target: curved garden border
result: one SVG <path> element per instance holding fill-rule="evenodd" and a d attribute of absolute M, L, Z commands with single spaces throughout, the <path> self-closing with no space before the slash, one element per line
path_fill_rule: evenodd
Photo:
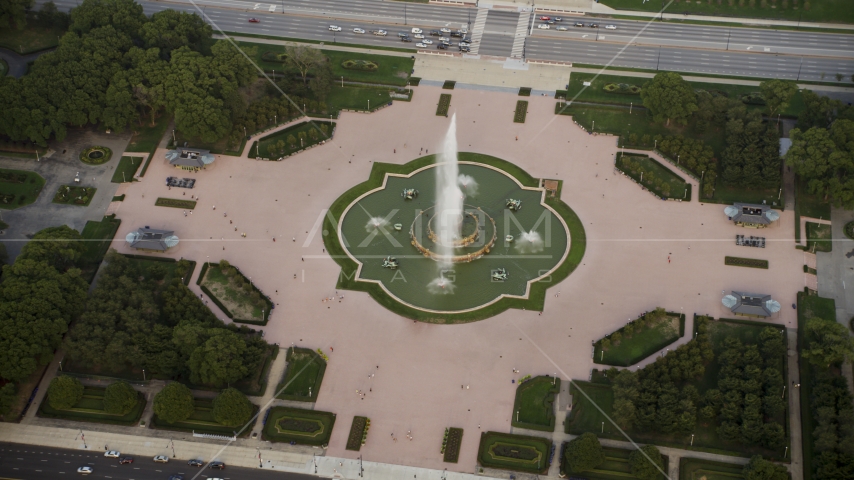
<path fill-rule="evenodd" d="M 80 161 L 86 164 L 93 165 L 101 165 L 109 162 L 112 156 L 112 151 L 110 148 L 101 146 L 93 146 L 85 149 L 80 153 L 79 157 Z M 104 154 L 102 158 L 93 159 L 88 156 L 92 153 L 92 152 L 100 151 Z"/>
<path fill-rule="evenodd" d="M 544 203 L 559 215 L 568 228 L 570 247 L 563 260 L 555 267 L 550 276 L 529 283 L 527 298 L 501 296 L 494 301 L 481 307 L 457 313 L 444 313 L 432 312 L 406 305 L 388 293 L 381 283 L 358 281 L 355 275 L 343 274 L 343 272 L 356 272 L 360 265 L 350 257 L 341 244 L 337 233 L 339 221 L 346 210 L 356 199 L 383 185 L 387 174 L 408 175 L 420 169 L 436 163 L 436 155 L 428 155 L 402 165 L 382 163 L 375 163 L 367 181 L 355 186 L 340 196 L 331 205 L 323 224 L 324 243 L 328 252 L 343 270 L 336 288 L 367 292 L 381 305 L 395 313 L 411 319 L 431 323 L 450 324 L 467 323 L 492 317 L 510 308 L 539 311 L 543 309 L 547 288 L 565 279 L 580 263 L 586 249 L 586 234 L 580 220 L 573 210 L 558 198 L 545 197 Z M 525 187 L 540 188 L 539 181 L 514 164 L 492 156 L 468 152 L 460 152 L 458 161 L 478 163 L 501 170 Z"/>

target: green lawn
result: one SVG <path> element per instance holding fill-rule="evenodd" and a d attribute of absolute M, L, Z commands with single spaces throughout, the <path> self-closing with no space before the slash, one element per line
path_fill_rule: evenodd
<path fill-rule="evenodd" d="M 680 457 L 679 474 L 679 480 L 735 480 L 744 478 L 742 474 L 744 467 L 741 465 L 710 461 L 696 458 Z"/>
<path fill-rule="evenodd" d="M 321 49 L 324 55 L 329 59 L 334 78 L 340 86 L 341 76 L 346 81 L 381 84 L 386 85 L 405 86 L 412 70 L 414 63 L 412 56 L 394 56 Z M 286 48 L 281 45 L 274 45 L 250 42 L 237 42 L 240 47 L 256 47 L 257 51 L 254 60 L 266 71 L 275 70 L 279 72 L 291 71 L 284 63 L 269 60 L 271 56 L 284 53 Z M 360 60 L 372 63 L 378 67 L 371 71 L 346 68 L 341 64 L 348 60 Z"/>
<path fill-rule="evenodd" d="M 560 379 L 547 376 L 538 376 L 518 385 L 515 400 L 511 425 L 515 427 L 553 432 L 555 423 L 554 404 L 555 397 L 560 388 Z"/>
<path fill-rule="evenodd" d="M 820 224 L 812 222 L 806 222 L 806 229 L 807 242 L 806 246 L 808 251 L 815 252 L 831 252 L 833 247 L 831 225 L 825 224 Z"/>
<path fill-rule="evenodd" d="M 264 137 L 257 141 L 253 142 L 249 152 L 250 157 L 258 156 L 274 160 L 279 157 L 293 154 L 303 149 L 319 143 L 331 137 L 335 122 L 313 120 L 301 123 Z M 300 133 L 306 134 L 301 142 Z M 293 139 L 294 143 L 290 144 L 289 137 Z M 273 153 L 268 149 L 272 146 L 274 149 Z M 322 132 L 325 125 L 326 133 Z M 281 141 L 281 145 L 276 144 Z"/>
<path fill-rule="evenodd" d="M 628 460 L 633 450 L 608 447 L 603 447 L 603 452 L 605 455 L 605 461 L 594 470 L 581 472 L 577 474 L 570 472 L 569 474 L 576 478 L 581 477 L 590 480 L 620 480 L 635 479 L 638 477 L 632 476 Z M 663 455 L 663 470 L 667 473 L 669 460 L 668 457 Z M 564 462 L 561 462 L 561 473 L 566 475 Z M 668 478 L 661 474 L 655 480 L 664 480 Z M 564 443 L 564 449 L 568 443 Z"/>
<path fill-rule="evenodd" d="M 235 435 L 242 426 L 226 426 L 216 422 L 212 415 L 213 403 L 213 399 L 201 398 L 194 398 L 195 411 L 188 419 L 170 424 L 161 419 L 155 414 L 152 419 L 151 423 L 151 427 L 156 429 L 203 433 L 230 436 Z M 244 437 L 249 435 L 251 428 L 247 428 L 240 433 L 239 437 Z M 253 404 L 253 417 L 258 411 L 259 407 Z"/>
<path fill-rule="evenodd" d="M 625 155 L 619 152 L 616 164 L 617 168 L 652 192 L 660 198 L 673 198 L 691 201 L 691 184 L 686 182 L 669 168 L 648 156 L 635 154 Z"/>
<path fill-rule="evenodd" d="M 796 210 L 799 215 L 808 217 L 824 219 L 830 219 L 830 204 L 820 196 L 807 193 L 805 182 L 799 176 L 796 183 Z"/>
<path fill-rule="evenodd" d="M 539 437 L 509 434 L 489 431 L 481 434 L 478 456 L 478 461 L 483 467 L 539 474 L 547 473 L 549 456 L 552 443 L 550 439 Z"/>
<path fill-rule="evenodd" d="M 137 170 L 140 166 L 144 159 L 140 157 L 132 157 L 122 156 L 111 180 L 112 183 L 120 183 L 131 182 Z"/>
<path fill-rule="evenodd" d="M 172 118 L 171 116 L 161 114 L 161 116 L 155 120 L 155 124 L 152 126 L 149 119 L 146 117 L 144 126 L 135 126 L 132 131 L 134 132 L 126 151 L 153 153 L 161 141 Z"/>
<path fill-rule="evenodd" d="M 270 301 L 252 284 L 248 278 L 238 271 L 233 278 L 228 277 L 217 264 L 207 264 L 207 270 L 202 272 L 201 285 L 203 289 L 226 314 L 235 322 L 265 324 L 270 312 Z M 258 295 L 254 295 L 257 291 Z"/>
<path fill-rule="evenodd" d="M 809 22 L 854 23 L 854 10 L 848 0 L 801 0 L 796 9 L 792 0 L 779 2 L 772 0 L 768 2 L 754 1 L 735 1 L 732 6 L 726 1 L 720 3 L 716 2 L 684 1 L 674 1 L 664 13 L 774 19 Z M 633 10 L 651 12 L 660 12 L 663 3 L 654 1 L 643 2 L 639 0 L 599 0 L 603 5 L 622 10 Z M 803 8 L 809 2 L 809 9 Z"/>
<path fill-rule="evenodd" d="M 652 327 L 646 327 L 634 332 L 631 338 L 625 338 L 625 333 L 619 345 L 612 344 L 608 349 L 603 352 L 599 342 L 596 343 L 594 353 L 594 363 L 617 366 L 629 366 L 637 363 L 679 339 L 681 335 L 680 330 L 684 330 L 684 318 L 680 319 L 680 315 L 668 315 L 665 320 Z"/>
<path fill-rule="evenodd" d="M 52 203 L 72 205 L 87 207 L 91 202 L 97 190 L 95 187 L 84 187 L 73 185 L 64 185 L 59 187 L 53 199 Z"/>
<path fill-rule="evenodd" d="M 298 444 L 320 446 L 328 444 L 336 418 L 334 413 L 285 407 L 272 407 L 269 411 L 262 433 L 262 439 L 274 442 L 294 442 Z"/>
<path fill-rule="evenodd" d="M 48 401 L 44 401 L 39 408 L 38 415 L 42 417 L 99 423 L 126 425 L 137 425 L 146 405 L 145 395 L 138 391 L 138 404 L 128 413 L 124 415 L 116 415 L 105 412 L 103 398 L 106 387 L 85 387 L 83 398 L 69 410 L 58 410 L 51 407 Z"/>
<path fill-rule="evenodd" d="M 83 276 L 90 284 L 94 276 L 108 250 L 117 230 L 120 226 L 121 220 L 105 217 L 99 222 L 91 221 L 87 221 L 81 234 L 85 241 L 85 250 L 82 255 L 80 261 L 82 265 Z"/>
<path fill-rule="evenodd" d="M 392 101 L 388 90 L 380 88 L 356 87 L 344 86 L 346 87 L 334 86 L 327 97 L 326 102 L 329 114 L 336 115 L 341 110 L 351 110 L 366 111 L 369 107 L 372 112 Z"/>
<path fill-rule="evenodd" d="M 20 170 L 0 169 L 0 208 L 9 210 L 31 204 L 36 200 L 45 184 L 45 179 L 35 172 Z"/>
<path fill-rule="evenodd" d="M 0 47 L 6 48 L 20 54 L 26 54 L 55 47 L 58 45 L 59 38 L 66 32 L 60 28 L 40 26 L 32 17 L 27 20 L 27 26 L 21 30 L 17 30 L 13 28 L 6 28 L 0 29 Z"/>
<path fill-rule="evenodd" d="M 609 416 L 613 408 L 613 393 L 609 384 L 605 384 L 574 381 L 570 388 L 574 406 L 566 418 L 566 433 L 577 434 L 592 432 L 603 438 L 625 440 L 624 436 L 596 407 L 600 408 Z M 634 441 L 678 448 L 746 457 L 759 454 L 773 460 L 782 460 L 783 450 L 770 450 L 763 447 L 725 441 L 717 435 L 717 424 L 698 418 L 694 441 L 691 447 L 691 435 L 668 434 L 631 429 L 626 432 Z M 744 343 L 754 343 L 758 341 L 759 334 L 767 323 L 733 319 L 721 319 L 708 322 L 712 346 L 718 356 L 723 349 L 724 339 L 729 336 L 737 337 Z M 692 383 L 698 390 L 701 396 L 710 388 L 716 388 L 721 367 L 716 358 L 706 366 L 705 375 Z M 786 378 L 787 364 L 782 356 L 777 367 Z M 788 414 L 785 412 L 776 419 L 788 429 Z M 583 395 L 582 391 L 592 398 L 592 402 Z"/>
<path fill-rule="evenodd" d="M 296 401 L 315 402 L 319 393 L 327 362 L 316 352 L 309 349 L 290 347 L 287 352 L 287 367 L 277 388 L 277 398 Z"/>
<path fill-rule="evenodd" d="M 710 202 L 722 204 L 732 204 L 737 202 L 746 203 L 762 204 L 763 201 L 778 208 L 783 207 L 783 202 L 780 190 L 776 188 L 764 189 L 747 189 L 740 187 L 735 187 L 724 185 L 722 181 L 718 181 L 715 190 L 714 199 L 704 199 L 703 202 Z"/>

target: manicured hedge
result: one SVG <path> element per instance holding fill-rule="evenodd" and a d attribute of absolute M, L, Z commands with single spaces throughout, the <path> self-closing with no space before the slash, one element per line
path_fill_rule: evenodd
<path fill-rule="evenodd" d="M 158 197 L 155 203 L 155 206 L 159 206 L 192 210 L 195 208 L 197 201 L 178 199 L 174 199 L 162 197 Z"/>
<path fill-rule="evenodd" d="M 441 94 L 439 100 L 437 107 L 436 116 L 447 116 L 449 110 L 451 99 L 451 94 Z"/>
<path fill-rule="evenodd" d="M 514 123 L 524 123 L 526 118 L 527 111 L 528 101 L 518 100 L 516 106 L 514 117 Z"/>
<path fill-rule="evenodd" d="M 367 417 L 359 416 L 355 416 L 351 425 L 351 428 L 348 437 L 347 443 L 345 448 L 348 450 L 359 451 L 361 447 L 366 439 L 367 431 L 369 424 L 369 420 Z"/>
<path fill-rule="evenodd" d="M 294 442 L 298 444 L 321 446 L 327 445 L 333 429 L 336 417 L 334 413 L 285 407 L 272 407 L 269 412 L 262 433 L 262 439 L 273 442 Z M 291 428 L 310 427 L 312 422 L 317 422 L 320 431 L 300 433 L 296 430 L 290 431 L 276 427 L 284 419 L 287 423 L 289 419 Z"/>
<path fill-rule="evenodd" d="M 83 398 L 69 410 L 58 410 L 51 407 L 46 399 L 42 403 L 38 411 L 39 417 L 120 425 L 136 425 L 141 417 L 146 405 L 145 395 L 141 392 L 137 392 L 138 398 L 137 404 L 131 411 L 124 415 L 114 415 L 103 411 L 103 398 L 106 387 L 85 387 Z"/>
<path fill-rule="evenodd" d="M 186 420 L 170 424 L 160 419 L 154 414 L 151 421 L 151 427 L 156 429 L 188 432 L 205 433 L 219 435 L 245 437 L 251 432 L 251 428 L 245 428 L 241 431 L 237 431 L 242 427 L 225 426 L 215 421 L 212 414 L 213 404 L 213 399 L 208 399 L 194 398 L 195 412 Z M 259 407 L 253 404 L 253 409 L 252 418 L 254 418 L 259 411 Z"/>
<path fill-rule="evenodd" d="M 517 471 L 535 474 L 547 474 L 549 467 L 549 457 L 552 444 L 550 439 L 539 437 L 508 434 L 490 431 L 482 433 L 478 454 L 478 462 L 482 467 Z M 505 455 L 496 455 L 492 453 L 497 453 Z M 516 454 L 516 458 L 509 456 Z"/>
<path fill-rule="evenodd" d="M 444 452 L 443 461 L 450 463 L 457 463 L 459 459 L 459 454 L 464 430 L 460 428 L 448 428 L 446 431 L 443 447 Z"/>
<path fill-rule="evenodd" d="M 518 95 L 521 96 L 526 96 L 526 97 L 531 95 L 532 88 L 526 87 L 521 87 L 519 90 Z"/>
<path fill-rule="evenodd" d="M 455 86 L 456 81 L 447 80 L 449 81 L 445 81 L 442 87 L 444 89 L 446 89 L 453 90 Z"/>
<path fill-rule="evenodd" d="M 752 268 L 769 269 L 769 264 L 768 260 L 755 259 L 738 257 L 725 256 L 725 265 L 747 267 Z"/>

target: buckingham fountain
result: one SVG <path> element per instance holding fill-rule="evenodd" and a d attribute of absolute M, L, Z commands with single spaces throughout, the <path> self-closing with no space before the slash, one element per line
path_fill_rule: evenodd
<path fill-rule="evenodd" d="M 570 209 L 557 198 L 548 199 L 542 181 L 531 177 L 514 165 L 494 157 L 457 150 L 456 119 L 453 115 L 443 143 L 441 155 L 418 158 L 405 165 L 375 164 L 374 168 L 386 171 L 381 183 L 369 181 L 355 188 L 364 192 L 348 204 L 341 198 L 330 211 L 342 210 L 333 236 L 326 236 L 327 243 L 336 242 L 347 256 L 337 261 L 343 266 L 338 288 L 358 285 L 351 282 L 364 282 L 380 287 L 371 294 L 385 295 L 409 309 L 445 314 L 475 311 L 505 299 L 530 299 L 533 284 L 538 284 L 539 296 L 554 280 L 556 271 L 570 251 L 570 231 L 561 211 Z"/>

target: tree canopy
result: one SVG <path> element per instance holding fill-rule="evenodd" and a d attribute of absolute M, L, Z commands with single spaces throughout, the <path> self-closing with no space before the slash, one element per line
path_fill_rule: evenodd
<path fill-rule="evenodd" d="M 655 480 L 659 478 L 661 472 L 663 472 L 664 464 L 662 456 L 658 448 L 654 445 L 646 445 L 632 452 L 629 457 L 629 464 L 631 472 L 638 480 Z"/>
<path fill-rule="evenodd" d="M 586 432 L 580 436 L 570 441 L 567 446 L 565 452 L 565 459 L 572 472 L 577 473 L 593 469 L 602 464 L 605 460 L 605 456 L 598 438 L 596 435 L 590 432 Z"/>
<path fill-rule="evenodd" d="M 644 106 L 649 109 L 657 122 L 665 122 L 669 126 L 671 119 L 683 125 L 687 124 L 687 120 L 697 109 L 697 96 L 690 84 L 678 74 L 673 72 L 663 72 L 655 75 L 653 79 L 642 86 L 641 95 Z"/>
<path fill-rule="evenodd" d="M 107 413 L 118 415 L 124 415 L 130 412 L 139 402 L 139 394 L 128 382 L 120 381 L 111 384 L 105 389 L 104 400 L 104 408 Z"/>
<path fill-rule="evenodd" d="M 253 410 L 253 406 L 245 395 L 239 391 L 233 388 L 227 388 L 220 393 L 214 400 L 212 414 L 215 420 L 220 423 L 227 426 L 237 426 L 245 424 L 252 416 Z"/>
<path fill-rule="evenodd" d="M 82 383 L 76 378 L 66 375 L 61 375 L 56 377 L 52 380 L 48 389 L 47 396 L 48 402 L 51 407 L 58 410 L 67 410 L 71 408 L 82 399 L 84 390 Z"/>
<path fill-rule="evenodd" d="M 847 328 L 837 322 L 820 318 L 813 318 L 806 321 L 806 331 L 809 339 L 808 348 L 802 349 L 801 356 L 815 366 L 826 368 L 833 364 L 841 363 L 846 358 L 854 358 L 854 337 L 850 336 Z"/>
<path fill-rule="evenodd" d="M 829 129 L 813 127 L 805 131 L 796 128 L 790 131 L 792 145 L 786 155 L 786 163 L 792 167 L 796 173 L 806 180 L 809 193 L 820 195 L 825 199 L 831 201 L 835 206 L 850 209 L 854 208 L 854 120 L 840 119 L 835 121 Z"/>
<path fill-rule="evenodd" d="M 760 82 L 760 89 L 765 100 L 769 115 L 777 114 L 788 107 L 790 101 L 798 91 L 798 87 L 796 82 L 788 80 L 776 79 Z"/>
<path fill-rule="evenodd" d="M 743 474 L 745 480 L 789 480 L 789 475 L 788 471 L 784 466 L 775 464 L 765 459 L 760 455 L 756 455 L 751 458 L 749 463 L 744 467 Z"/>
<path fill-rule="evenodd" d="M 33 5 L 35 0 L 4 0 L 0 2 L 0 28 L 4 29 L 13 28 L 21 30 L 27 25 L 26 17 L 27 12 Z"/>
<path fill-rule="evenodd" d="M 155 396 L 153 408 L 156 415 L 161 419 L 169 423 L 173 423 L 182 421 L 190 417 L 195 410 L 193 395 L 189 388 L 182 384 L 177 382 L 170 382 Z"/>

